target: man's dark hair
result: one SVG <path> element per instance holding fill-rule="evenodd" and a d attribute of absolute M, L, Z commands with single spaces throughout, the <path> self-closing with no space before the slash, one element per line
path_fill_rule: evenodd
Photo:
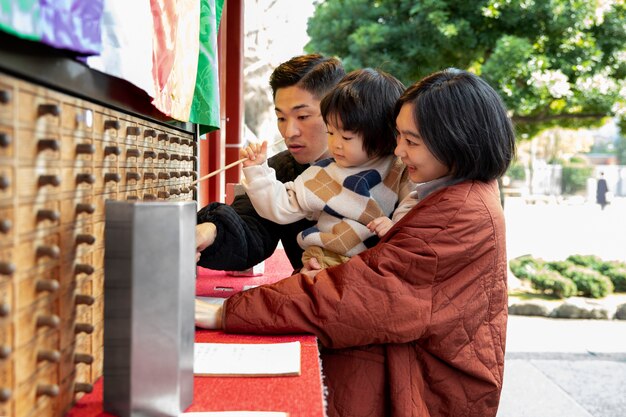
<path fill-rule="evenodd" d="M 298 86 L 312 94 L 315 98 L 320 99 L 345 75 L 345 71 L 340 61 L 335 58 L 328 58 L 318 54 L 309 54 L 294 57 L 275 68 L 270 77 L 270 84 L 274 99 L 278 89 L 293 86 Z"/>
<path fill-rule="evenodd" d="M 396 103 L 395 112 L 396 118 L 404 104 L 414 104 L 413 115 L 420 136 L 432 154 L 442 163 L 451 169 L 451 174 L 454 178 L 486 181 L 499 178 L 505 173 L 515 155 L 515 136 L 513 127 L 502 99 L 490 85 L 478 76 L 467 71 L 451 68 L 430 75 L 409 87 Z"/>
<path fill-rule="evenodd" d="M 385 156 L 393 153 L 396 145 L 395 136 L 395 124 L 394 105 L 403 92 L 405 87 L 400 81 L 388 73 L 370 68 L 366 68 L 349 72 L 321 101 L 320 106 L 322 116 L 326 124 L 330 123 L 336 127 L 340 121 L 342 128 L 363 135 L 363 147 L 369 157 Z"/>

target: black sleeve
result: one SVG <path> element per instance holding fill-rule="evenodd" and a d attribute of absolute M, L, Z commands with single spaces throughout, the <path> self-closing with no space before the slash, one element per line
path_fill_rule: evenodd
<path fill-rule="evenodd" d="M 198 265 L 204 267 L 216 270 L 244 270 L 255 265 L 271 256 L 276 248 L 279 240 L 286 238 L 285 233 L 292 235 L 295 243 L 295 236 L 301 229 L 297 230 L 289 225 L 282 226 L 260 217 L 254 208 L 248 196 L 244 194 L 236 197 L 231 206 L 221 203 L 212 203 L 200 210 L 197 215 L 197 223 L 211 222 L 216 225 L 217 235 L 214 243 L 202 252 Z M 285 151 L 271 158 L 268 162 L 276 171 L 278 179 L 282 182 L 291 181 L 307 167 L 296 163 L 288 152 Z M 295 260 L 290 258 L 292 265 Z"/>

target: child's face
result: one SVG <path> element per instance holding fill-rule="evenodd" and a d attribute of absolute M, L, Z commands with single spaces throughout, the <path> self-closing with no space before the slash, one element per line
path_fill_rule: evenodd
<path fill-rule="evenodd" d="M 338 165 L 345 168 L 359 166 L 367 162 L 371 159 L 367 154 L 363 147 L 363 137 L 361 134 L 346 130 L 343 130 L 341 121 L 337 119 L 338 126 L 327 125 L 328 149 Z"/>
<path fill-rule="evenodd" d="M 448 175 L 451 170 L 434 157 L 421 138 L 414 120 L 414 104 L 404 104 L 401 109 L 396 120 L 397 129 L 399 133 L 397 139 L 397 145 L 394 153 L 407 165 L 410 179 L 416 183 L 420 183 L 427 182 Z"/>

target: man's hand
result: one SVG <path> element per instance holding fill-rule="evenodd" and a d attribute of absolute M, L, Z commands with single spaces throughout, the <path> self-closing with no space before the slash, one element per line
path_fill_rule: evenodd
<path fill-rule="evenodd" d="M 223 310 L 222 305 L 213 304 L 201 300 L 195 299 L 195 326 L 207 329 L 222 329 L 223 326 L 222 321 L 222 312 Z"/>
<path fill-rule="evenodd" d="M 251 143 L 250 145 L 240 151 L 240 158 L 249 158 L 243 162 L 243 166 L 246 167 L 263 164 L 267 159 L 267 148 L 268 146 L 267 141 L 263 141 L 262 144 Z"/>
<path fill-rule="evenodd" d="M 196 226 L 196 262 L 198 262 L 200 258 L 202 251 L 213 244 L 216 238 L 217 232 L 215 224 L 210 222 L 201 223 Z"/>
<path fill-rule="evenodd" d="M 372 232 L 377 234 L 378 237 L 381 237 L 385 235 L 393 225 L 393 223 L 390 218 L 384 217 L 379 217 L 373 220 L 367 224 L 368 229 Z"/>
<path fill-rule="evenodd" d="M 300 270 L 299 272 L 304 274 L 310 277 L 311 278 L 315 277 L 321 270 L 322 269 L 320 265 L 318 260 L 314 257 L 311 257 L 307 262 Z"/>

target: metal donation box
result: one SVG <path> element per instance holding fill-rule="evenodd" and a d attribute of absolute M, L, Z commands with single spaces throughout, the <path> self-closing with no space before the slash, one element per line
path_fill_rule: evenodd
<path fill-rule="evenodd" d="M 108 200 L 106 205 L 105 241 L 104 320 L 104 410 L 122 417 L 179 416 L 193 401 L 193 368 L 195 273 L 195 247 L 196 202 L 129 202 Z"/>

